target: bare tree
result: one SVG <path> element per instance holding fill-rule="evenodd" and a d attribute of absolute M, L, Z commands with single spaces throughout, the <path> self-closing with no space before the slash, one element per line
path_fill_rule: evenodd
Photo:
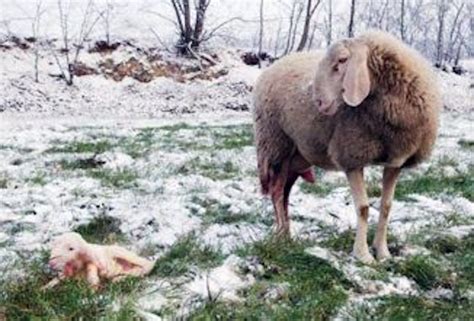
<path fill-rule="evenodd" d="M 258 64 L 259 68 L 261 68 L 262 48 L 264 32 L 264 22 L 263 18 L 264 6 L 264 0 L 260 0 L 259 20 L 259 38 L 258 57 Z"/>
<path fill-rule="evenodd" d="M 301 2 L 298 7 L 298 11 L 297 11 L 294 23 L 294 27 L 290 36 L 290 43 L 289 52 L 293 50 L 294 48 L 295 43 L 297 34 L 298 34 L 298 29 L 303 11 L 303 6 Z"/>
<path fill-rule="evenodd" d="M 457 54 L 455 52 L 461 51 L 456 49 L 457 42 L 462 42 L 461 39 L 462 38 L 459 31 L 464 21 L 463 20 L 464 17 L 460 14 L 464 11 L 463 10 L 465 4 L 463 1 L 457 8 L 452 24 L 450 29 L 449 36 L 447 43 L 447 48 L 445 54 L 445 61 L 450 62 L 454 59 Z"/>
<path fill-rule="evenodd" d="M 300 4 L 297 0 L 292 3 L 291 11 L 289 19 L 289 27 L 287 35 L 287 40 L 283 55 L 284 55 L 288 54 L 291 50 L 290 45 L 291 47 L 291 41 L 293 33 L 293 29 L 295 24 L 295 16 L 297 8 L 298 6 L 300 9 L 299 4 Z"/>
<path fill-rule="evenodd" d="M 44 12 L 42 9 L 42 1 L 38 0 L 36 3 L 35 15 L 32 24 L 32 30 L 34 41 L 34 81 L 38 83 L 39 81 L 39 57 L 40 59 L 39 50 L 40 44 L 39 37 L 40 29 L 41 17 Z"/>
<path fill-rule="evenodd" d="M 313 0 L 307 0 L 305 17 L 303 29 L 301 39 L 298 46 L 297 47 L 296 51 L 302 51 L 305 47 L 309 37 L 311 19 L 321 2 L 321 0 L 315 0 L 313 4 Z"/>
<path fill-rule="evenodd" d="M 328 47 L 331 44 L 332 40 L 332 19 L 333 21 L 332 12 L 332 0 L 328 0 L 328 14 L 326 38 L 326 43 Z"/>
<path fill-rule="evenodd" d="M 401 0 L 400 17 L 400 36 L 402 41 L 405 41 L 405 0 Z"/>
<path fill-rule="evenodd" d="M 105 36 L 107 45 L 110 46 L 111 42 L 110 29 L 111 21 L 114 8 L 113 4 L 108 0 L 107 0 L 105 5 L 105 9 L 101 12 L 99 13 L 102 19 L 104 26 Z"/>
<path fill-rule="evenodd" d="M 60 72 L 60 78 L 64 80 L 68 86 L 73 85 L 74 73 L 74 69 L 77 65 L 80 53 L 84 47 L 85 42 L 100 18 L 101 14 L 95 16 L 93 12 L 93 1 L 89 0 L 85 9 L 79 31 L 77 37 L 73 43 L 71 43 L 69 28 L 69 7 L 66 11 L 62 0 L 57 0 L 58 7 L 62 46 L 61 52 L 63 53 L 64 59 L 64 63 L 56 51 L 52 48 L 50 48 Z"/>
<path fill-rule="evenodd" d="M 173 7 L 179 31 L 179 39 L 176 45 L 179 54 L 196 56 L 196 50 L 197 52 L 202 41 L 202 37 L 204 29 L 204 24 L 206 12 L 211 1 L 212 0 L 197 0 L 195 3 L 195 14 L 194 27 L 191 20 L 192 11 L 189 0 L 170 0 Z"/>
<path fill-rule="evenodd" d="M 356 0 L 351 0 L 350 14 L 350 18 L 348 28 L 348 37 L 353 37 L 354 35 L 354 23 L 355 5 Z"/>
<path fill-rule="evenodd" d="M 280 44 L 280 43 L 282 24 L 280 19 L 278 27 L 276 34 L 274 47 L 274 51 L 273 56 L 276 57 L 278 56 L 278 52 Z"/>
<path fill-rule="evenodd" d="M 437 36 L 436 57 L 436 66 L 442 68 L 444 61 L 444 39 L 445 19 L 446 15 L 449 8 L 445 0 L 437 0 L 437 10 L 438 32 Z"/>

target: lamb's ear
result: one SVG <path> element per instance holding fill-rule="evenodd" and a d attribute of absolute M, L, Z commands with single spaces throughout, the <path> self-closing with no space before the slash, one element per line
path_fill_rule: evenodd
<path fill-rule="evenodd" d="M 368 53 L 368 48 L 364 45 L 356 45 L 351 51 L 351 56 L 348 60 L 345 74 L 344 74 L 342 86 L 343 90 L 342 96 L 345 103 L 351 106 L 358 106 L 368 95 L 370 91 L 370 80 L 369 71 L 367 63 Z"/>

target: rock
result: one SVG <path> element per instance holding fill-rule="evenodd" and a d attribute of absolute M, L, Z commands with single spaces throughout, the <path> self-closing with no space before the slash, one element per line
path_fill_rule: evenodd
<path fill-rule="evenodd" d="M 77 62 L 77 63 L 72 65 L 72 72 L 75 76 L 82 77 L 80 76 L 94 75 L 98 74 L 98 71 L 97 70 L 93 68 L 88 66 L 81 62 Z"/>
<path fill-rule="evenodd" d="M 273 284 L 268 288 L 263 297 L 267 300 L 271 301 L 275 301 L 283 297 L 287 293 L 290 286 L 291 285 L 287 282 L 283 282 L 285 283 Z"/>
<path fill-rule="evenodd" d="M 98 40 L 100 41 L 96 41 L 93 47 L 89 49 L 89 53 L 109 53 L 115 51 L 120 45 L 120 43 L 119 42 L 115 42 L 109 43 L 108 42 L 103 40 Z"/>
<path fill-rule="evenodd" d="M 433 289 L 427 292 L 426 295 L 428 298 L 433 299 L 440 300 L 438 299 L 450 300 L 453 298 L 454 294 L 452 290 L 451 289 L 441 288 L 435 288 L 437 289 Z"/>
<path fill-rule="evenodd" d="M 238 290 L 245 288 L 253 284 L 256 280 L 251 276 L 242 276 L 237 274 L 239 263 L 240 265 L 243 260 L 235 255 L 230 255 L 221 266 L 215 268 L 208 272 L 203 273 L 197 277 L 191 282 L 185 285 L 185 288 L 192 294 L 208 299 L 209 297 L 214 298 L 218 297 L 230 301 L 239 301 L 240 299 L 237 294 Z"/>

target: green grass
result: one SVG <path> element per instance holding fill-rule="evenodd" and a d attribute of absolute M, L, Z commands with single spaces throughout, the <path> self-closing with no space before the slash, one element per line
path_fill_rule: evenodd
<path fill-rule="evenodd" d="M 46 179 L 47 175 L 45 172 L 36 172 L 32 177 L 27 179 L 26 181 L 32 184 L 42 186 L 46 185 L 47 181 Z"/>
<path fill-rule="evenodd" d="M 205 160 L 199 156 L 194 158 L 178 169 L 177 172 L 178 174 L 185 175 L 198 174 L 210 178 L 214 180 L 222 180 L 231 179 L 237 177 L 239 173 L 239 168 L 236 167 L 232 162 L 228 161 L 221 163 L 216 163 L 211 161 Z"/>
<path fill-rule="evenodd" d="M 472 320 L 474 317 L 474 305 L 470 302 L 466 300 L 436 300 L 419 297 L 407 296 L 392 296 L 383 298 L 375 310 L 371 315 L 377 316 L 377 320 L 387 320 L 396 321 L 415 320 L 413 321 L 432 320 L 440 321 L 449 320 L 459 320 L 457 321 Z"/>
<path fill-rule="evenodd" d="M 244 222 L 251 224 L 255 224 L 260 223 L 268 226 L 272 225 L 273 221 L 272 217 L 264 217 L 255 213 L 233 213 L 229 212 L 230 204 L 220 204 L 217 200 L 209 199 L 203 199 L 197 196 L 192 196 L 191 202 L 204 208 L 204 213 L 201 213 L 195 208 L 190 209 L 192 214 L 201 217 L 202 223 L 206 226 L 214 224 L 236 224 Z"/>
<path fill-rule="evenodd" d="M 80 159 L 75 159 L 71 160 L 67 159 L 60 160 L 58 163 L 61 168 L 61 169 L 66 170 L 89 169 L 97 168 L 103 165 L 102 163 L 98 161 L 94 158 L 78 158 Z"/>
<path fill-rule="evenodd" d="M 213 148 L 217 149 L 239 149 L 248 146 L 252 146 L 254 142 L 253 130 L 251 125 L 239 125 L 235 126 L 225 126 L 218 128 L 214 129 L 212 136 L 214 140 Z"/>
<path fill-rule="evenodd" d="M 74 231 L 80 234 L 85 240 L 89 242 L 101 244 L 105 243 L 110 244 L 114 243 L 118 241 L 124 241 L 125 237 L 120 228 L 121 223 L 119 219 L 102 214 L 90 220 L 87 224 L 80 225 L 75 228 Z"/>
<path fill-rule="evenodd" d="M 0 189 L 6 189 L 8 186 L 9 178 L 7 174 L 5 173 L 0 173 Z"/>
<path fill-rule="evenodd" d="M 256 257 L 264 267 L 264 273 L 258 277 L 256 283 L 250 288 L 242 292 L 243 300 L 238 303 L 224 303 L 217 300 L 209 301 L 196 311 L 190 318 L 196 320 L 327 320 L 334 315 L 338 308 L 346 302 L 347 296 L 346 290 L 352 287 L 350 282 L 344 278 L 340 272 L 332 267 L 326 262 L 305 252 L 305 248 L 310 244 L 303 241 L 267 239 L 253 244 L 241 250 L 240 255 Z M 288 284 L 287 289 L 277 298 L 266 298 L 265 294 L 272 286 L 279 284 Z"/>
<path fill-rule="evenodd" d="M 459 173 L 453 176 L 447 177 L 434 171 L 429 171 L 426 173 L 410 178 L 400 180 L 396 187 L 395 196 L 396 199 L 405 200 L 411 194 L 423 194 L 435 197 L 443 193 L 450 195 L 459 195 L 464 197 L 471 201 L 474 201 L 474 167 L 470 167 L 468 173 Z"/>
<path fill-rule="evenodd" d="M 469 140 L 462 139 L 458 141 L 458 144 L 463 148 L 469 149 L 473 149 L 474 147 L 474 141 L 470 140 Z"/>
<path fill-rule="evenodd" d="M 100 319 L 109 320 L 130 320 L 138 317 L 134 311 L 132 301 L 136 299 L 137 294 L 141 287 L 138 279 L 129 278 L 119 282 L 105 284 L 104 288 L 95 293 L 84 281 L 76 280 L 67 280 L 52 289 L 42 291 L 41 287 L 47 284 L 51 278 L 45 271 L 47 256 L 40 257 L 29 262 L 23 261 L 17 262 L 18 266 L 28 271 L 23 277 L 0 281 L 0 311 L 5 314 L 6 320 L 96 320 Z"/>
<path fill-rule="evenodd" d="M 67 143 L 61 146 L 52 147 L 45 152 L 49 153 L 91 153 L 98 154 L 103 153 L 110 150 L 114 148 L 114 144 L 107 140 L 100 140 L 93 142 L 79 141 L 75 141 Z"/>
<path fill-rule="evenodd" d="M 340 251 L 348 253 L 348 254 L 352 252 L 352 250 L 355 238 L 355 231 L 351 229 L 348 229 L 341 232 L 331 231 L 327 237 L 322 241 L 320 243 L 321 246 L 329 248 L 335 251 Z M 390 249 L 394 252 L 401 246 L 399 240 L 393 235 L 389 233 L 387 236 L 387 241 Z M 376 230 L 374 225 L 369 228 L 367 237 L 369 245 L 374 240 Z"/>
<path fill-rule="evenodd" d="M 303 182 L 300 184 L 300 188 L 302 192 L 309 194 L 314 194 L 320 196 L 326 196 L 330 194 L 334 187 L 332 186 L 327 185 L 319 181 L 314 183 Z"/>
<path fill-rule="evenodd" d="M 389 269 L 398 274 L 403 275 L 415 281 L 421 289 L 428 290 L 440 286 L 447 285 L 449 282 L 449 271 L 442 266 L 441 263 L 436 260 L 431 256 L 425 255 L 414 255 L 416 256 L 409 257 L 402 261 L 394 263 Z"/>
<path fill-rule="evenodd" d="M 199 245 L 194 232 L 177 240 L 165 254 L 156 261 L 155 266 L 151 274 L 163 277 L 177 277 L 183 275 L 189 271 L 193 266 L 201 269 L 208 269 L 219 265 L 224 259 L 223 255 L 209 246 Z"/>
<path fill-rule="evenodd" d="M 115 170 L 109 169 L 91 169 L 86 172 L 88 176 L 96 179 L 100 181 L 103 186 L 111 187 L 116 188 L 129 188 L 137 186 L 135 181 L 138 179 L 138 174 L 133 170 L 124 168 L 124 169 Z"/>

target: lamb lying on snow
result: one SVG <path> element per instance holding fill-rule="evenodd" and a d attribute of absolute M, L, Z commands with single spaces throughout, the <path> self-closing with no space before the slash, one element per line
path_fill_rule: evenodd
<path fill-rule="evenodd" d="M 68 278 L 85 278 L 92 287 L 97 288 L 100 286 L 101 280 L 107 280 L 116 281 L 126 276 L 134 276 L 139 277 L 148 274 L 154 266 L 154 262 L 148 260 L 140 257 L 133 253 L 121 247 L 113 245 L 100 245 L 87 243 L 78 233 L 67 233 L 56 238 L 52 245 L 51 256 L 49 264 L 53 269 L 59 271 L 59 276 L 50 281 L 44 288 L 51 288 L 58 284 L 61 280 Z"/>

